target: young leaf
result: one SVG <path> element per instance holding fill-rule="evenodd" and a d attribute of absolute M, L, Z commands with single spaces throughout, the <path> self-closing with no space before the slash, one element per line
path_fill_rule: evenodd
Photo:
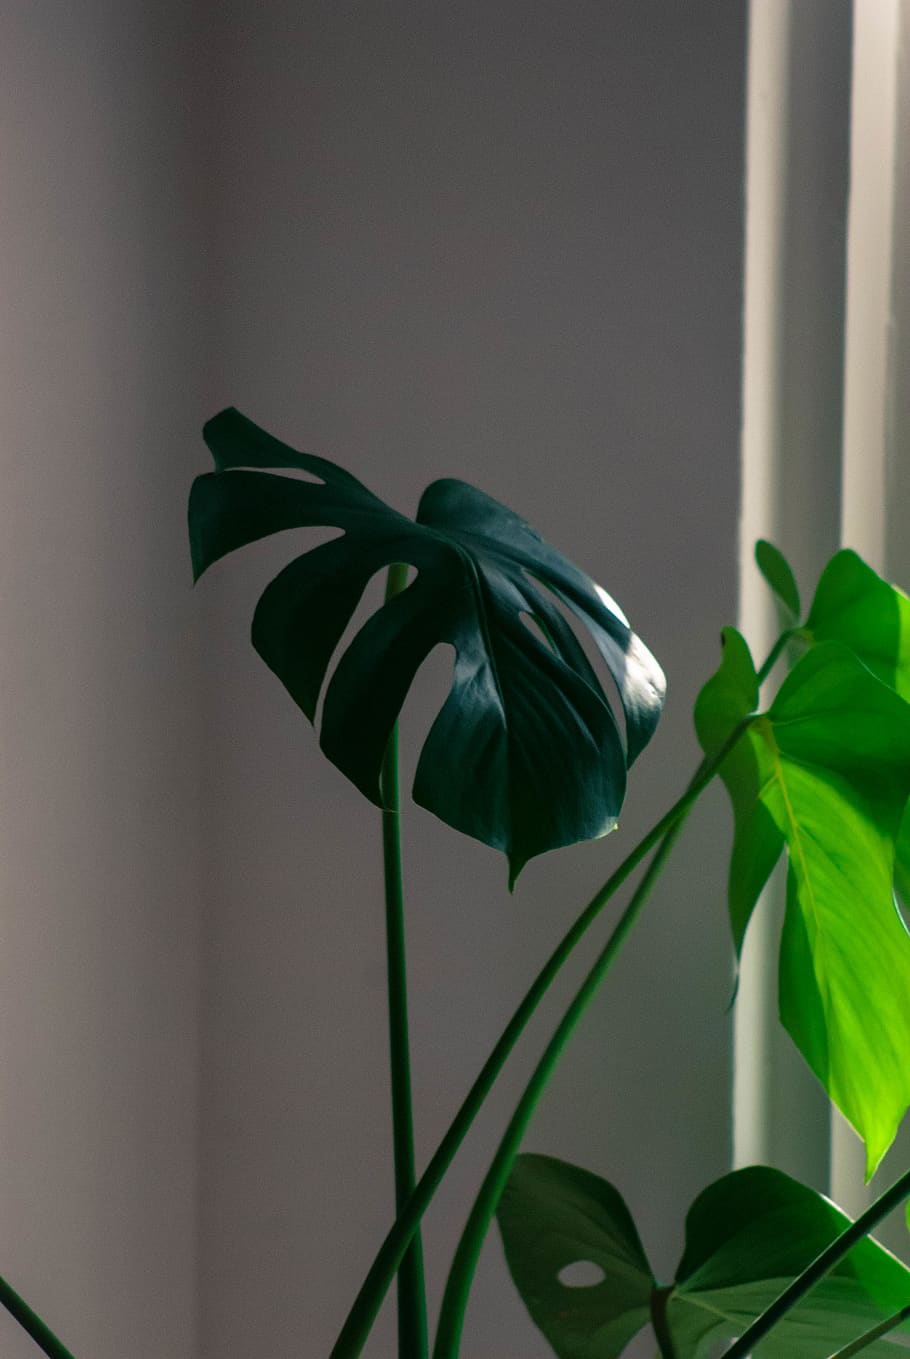
<path fill-rule="evenodd" d="M 793 627 L 799 622 L 801 609 L 798 588 L 791 567 L 779 549 L 766 540 L 761 539 L 756 542 L 755 554 L 758 566 L 763 576 L 776 597 L 779 607 L 781 626 L 785 628 Z"/>
<path fill-rule="evenodd" d="M 634 1335 L 650 1320 L 650 1302 L 656 1284 L 629 1211 L 617 1189 L 599 1177 L 554 1158 L 527 1154 L 518 1156 L 497 1212 L 509 1269 L 520 1294 L 533 1319 L 561 1359 L 618 1359 Z M 603 1276 L 595 1282 L 572 1284 L 572 1266 Z"/>
<path fill-rule="evenodd" d="M 841 645 L 818 644 L 796 664 L 766 715 L 755 719 L 721 771 L 733 803 L 736 824 L 731 872 L 730 905 L 734 939 L 738 948 L 756 899 L 785 842 L 789 859 L 787 906 L 780 958 L 780 1005 L 782 1022 L 834 1101 L 867 1144 L 867 1176 L 872 1174 L 890 1144 L 910 1098 L 910 939 L 893 902 L 892 885 L 895 839 L 910 790 L 910 707 Z M 754 676 L 744 641 L 729 629 L 721 669 L 702 691 L 696 706 L 696 726 L 708 754 L 754 703 Z"/>
<path fill-rule="evenodd" d="M 756 1166 L 725 1176 L 698 1196 L 687 1217 L 685 1250 L 670 1290 L 657 1287 L 626 1205 L 612 1184 L 553 1158 L 523 1155 L 518 1159 L 498 1215 L 510 1272 L 526 1307 L 560 1359 L 613 1359 L 660 1307 L 676 1359 L 705 1359 L 719 1345 L 742 1333 L 796 1275 L 837 1236 L 849 1220 L 825 1198 L 778 1171 Z M 754 1350 L 754 1359 L 820 1359 L 894 1313 L 910 1295 L 910 1271 L 875 1241 L 866 1238 L 807 1295 Z M 598 1265 L 605 1275 L 598 1284 L 572 1288 L 558 1278 L 569 1264 L 584 1261 Z M 869 1359 L 899 1359 L 897 1330 L 868 1344 Z"/>
<path fill-rule="evenodd" d="M 204 432 L 218 470 L 195 480 L 190 499 L 190 534 L 195 577 L 230 551 L 283 529 L 316 526 L 338 527 L 344 534 L 294 559 L 265 590 L 253 618 L 253 644 L 312 722 L 331 658 L 372 575 L 394 562 L 408 563 L 418 571 L 415 581 L 368 619 L 336 666 L 324 698 L 320 744 L 328 757 L 370 800 L 380 804 L 379 774 L 386 743 L 415 673 L 432 648 L 448 642 L 456 653 L 451 691 L 426 740 L 417 770 L 413 797 L 445 822 L 508 854 L 512 882 L 528 858 L 553 848 L 612 831 L 623 799 L 627 768 L 652 736 L 666 688 L 661 670 L 608 595 L 515 514 L 462 482 L 437 481 L 423 494 L 416 522 L 390 509 L 353 477 L 325 460 L 292 450 L 232 409 L 210 420 Z M 625 746 L 599 680 L 553 597 L 585 624 L 616 685 L 625 717 Z M 272 467 L 301 470 L 319 481 L 281 477 L 260 469 Z"/>
<path fill-rule="evenodd" d="M 748 922 L 759 896 L 784 846 L 783 833 L 760 797 L 773 773 L 767 746 L 746 733 L 721 766 L 721 775 L 733 803 L 735 826 L 728 885 L 728 903 L 735 950 L 739 957 Z M 694 719 L 700 744 L 708 757 L 717 754 L 738 724 L 755 711 L 759 700 L 758 679 L 747 643 L 735 628 L 727 627 L 722 630 L 722 658 L 720 667 L 702 689 L 695 704 Z"/>
<path fill-rule="evenodd" d="M 813 642 L 836 641 L 844 643 L 885 683 L 891 686 L 906 700 L 910 700 L 910 598 L 899 589 L 885 581 L 852 550 L 843 550 L 833 557 L 823 572 L 803 631 L 806 639 Z"/>

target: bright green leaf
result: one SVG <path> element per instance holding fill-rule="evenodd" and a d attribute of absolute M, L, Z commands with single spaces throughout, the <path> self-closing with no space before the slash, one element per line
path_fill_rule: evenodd
<path fill-rule="evenodd" d="M 800 601 L 798 589 L 791 567 L 779 549 L 766 540 L 758 540 L 755 549 L 756 561 L 761 572 L 776 597 L 780 610 L 782 627 L 791 628 L 798 623 L 800 616 Z"/>
<path fill-rule="evenodd" d="M 783 848 L 784 834 L 762 801 L 761 792 L 767 787 L 772 770 L 766 745 L 747 734 L 735 747 L 722 766 L 721 775 L 733 803 L 735 827 L 728 884 L 728 901 L 734 944 L 738 957 L 750 917 L 759 896 Z M 722 660 L 718 671 L 704 686 L 696 702 L 694 715 L 697 734 L 707 756 L 716 754 L 742 720 L 755 712 L 759 696 L 757 674 L 746 642 L 733 627 L 722 631 Z"/>
<path fill-rule="evenodd" d="M 785 843 L 789 859 L 787 906 L 780 959 L 780 1005 L 782 1022 L 836 1104 L 867 1144 L 867 1173 L 871 1175 L 890 1144 L 910 1100 L 910 938 L 892 901 L 894 841 L 910 790 L 910 707 L 841 645 L 817 644 L 795 665 L 766 716 L 756 718 L 720 771 L 732 799 L 736 824 L 730 878 L 731 924 L 738 949 L 759 893 Z M 728 629 L 721 667 L 699 696 L 695 721 L 705 752 L 711 754 L 755 702 L 754 675 L 744 641 Z"/>
<path fill-rule="evenodd" d="M 910 700 L 910 598 L 901 590 L 884 580 L 852 550 L 843 550 L 832 558 L 822 575 L 801 638 L 804 644 L 834 640 L 844 643 L 885 683 L 896 689 L 903 699 Z M 910 908 L 910 810 L 908 806 L 896 845 L 895 888 L 905 908 Z"/>
<path fill-rule="evenodd" d="M 617 1359 L 635 1334 L 649 1321 L 651 1295 L 656 1284 L 629 1211 L 617 1189 L 597 1176 L 550 1157 L 523 1154 L 517 1158 L 497 1212 L 509 1269 L 526 1307 L 560 1359 Z M 603 1276 L 597 1281 L 572 1285 L 573 1269 Z"/>
<path fill-rule="evenodd" d="M 844 643 L 885 683 L 894 688 L 904 698 L 910 701 L 910 598 L 902 591 L 885 581 L 852 550 L 843 550 L 833 557 L 822 574 L 804 629 L 806 639 L 814 642 L 837 641 Z"/>
<path fill-rule="evenodd" d="M 323 459 L 296 452 L 230 409 L 208 423 L 204 432 L 218 470 L 195 480 L 190 501 L 190 533 L 195 576 L 234 549 L 284 529 L 319 526 L 343 529 L 342 535 L 297 557 L 265 589 L 253 622 L 253 643 L 311 721 L 336 648 L 371 577 L 393 562 L 416 567 L 416 579 L 369 618 L 341 657 L 325 690 L 320 742 L 328 758 L 372 801 L 380 803 L 379 772 L 389 735 L 418 667 L 438 644 L 450 644 L 456 651 L 452 687 L 425 743 L 415 778 L 414 799 L 452 826 L 508 854 L 512 881 L 529 858 L 552 848 L 603 835 L 614 828 L 624 794 L 626 769 L 653 734 L 663 702 L 664 676 L 613 601 L 592 580 L 550 547 L 518 516 L 463 482 L 437 481 L 423 494 L 416 523 L 388 507 L 351 476 Z M 556 600 L 586 626 L 616 685 L 625 717 L 625 744 L 602 687 Z M 286 467 L 309 475 L 310 480 L 277 476 L 261 469 Z"/>
<path fill-rule="evenodd" d="M 905 911 L 910 911 L 910 803 L 908 803 L 903 815 L 896 842 L 894 885 L 898 896 Z"/>
<path fill-rule="evenodd" d="M 850 646 L 878 677 L 891 686 L 905 699 L 910 701 L 910 600 L 905 593 L 880 577 L 853 552 L 846 550 L 835 556 L 822 576 L 805 630 L 815 640 L 839 640 Z M 908 806 L 897 842 L 895 866 L 895 887 L 905 907 L 910 909 L 910 810 Z"/>

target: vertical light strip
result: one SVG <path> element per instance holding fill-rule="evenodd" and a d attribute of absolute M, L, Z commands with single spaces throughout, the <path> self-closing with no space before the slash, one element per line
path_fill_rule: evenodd
<path fill-rule="evenodd" d="M 784 253 L 784 233 L 790 46 L 790 6 L 787 0 L 765 0 L 750 6 L 746 124 L 746 212 L 741 506 L 739 530 L 740 585 L 738 622 L 758 656 L 765 655 L 773 639 L 774 613 L 751 559 L 756 538 L 773 537 L 779 496 L 778 423 Z M 777 1043 L 767 998 L 774 983 L 773 954 L 774 912 L 758 910 L 752 922 L 743 955 L 734 1026 L 733 1166 L 774 1161 L 768 1104 Z"/>
<path fill-rule="evenodd" d="M 888 472 L 893 460 L 895 217 L 899 157 L 898 78 L 902 0 L 855 0 L 852 92 L 851 179 L 848 221 L 847 315 L 844 370 L 844 434 L 841 531 L 843 544 L 856 549 L 873 567 L 888 574 L 898 566 L 888 540 Z M 838 1115 L 832 1127 L 832 1196 L 849 1211 L 858 1213 L 870 1199 L 863 1187 L 863 1151 L 859 1141 Z M 903 1169 L 909 1145 L 906 1139 L 901 1150 Z M 905 388 L 903 401 L 910 402 Z"/>
<path fill-rule="evenodd" d="M 851 182 L 848 222 L 847 317 L 844 374 L 844 436 L 841 528 L 843 545 L 855 548 L 877 570 L 885 569 L 885 510 L 889 366 L 896 148 L 897 59 L 901 0 L 855 0 L 851 148 Z"/>
<path fill-rule="evenodd" d="M 785 551 L 807 590 L 839 540 L 846 200 L 849 133 L 851 14 L 849 0 L 753 0 L 750 9 L 747 117 L 746 247 L 743 396 L 743 477 L 740 534 L 740 624 L 757 655 L 765 654 L 775 629 L 770 602 L 753 564 L 754 539 L 768 536 Z M 746 940 L 735 1019 L 734 1160 L 738 1166 L 759 1160 L 773 1164 L 826 1189 L 829 1163 L 829 1126 L 825 1101 L 780 1029 L 777 1013 L 776 962 L 780 921 L 780 891 L 770 890 L 758 908 Z"/>

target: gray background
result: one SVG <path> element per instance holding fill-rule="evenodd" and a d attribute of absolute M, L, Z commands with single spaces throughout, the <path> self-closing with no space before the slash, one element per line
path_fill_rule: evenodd
<path fill-rule="evenodd" d="M 504 862 L 413 808 L 404 822 L 419 1159 L 426 1158 L 536 969 L 600 882 L 680 789 L 697 761 L 690 704 L 716 662 L 718 628 L 734 616 L 738 475 L 745 4 L 719 0 L 528 3 L 168 3 L 13 1 L 0 18 L 2 506 L 0 780 L 0 1266 L 77 1352 L 97 1359 L 326 1354 L 391 1215 L 378 818 L 319 754 L 311 730 L 247 643 L 257 593 L 292 547 L 267 543 L 224 565 L 191 594 L 183 513 L 191 476 L 209 465 L 197 431 L 206 417 L 229 402 L 292 443 L 340 462 L 403 511 L 437 475 L 458 475 L 507 502 L 605 584 L 663 663 L 671 685 L 663 727 L 637 767 L 618 834 L 532 863 L 509 899 Z M 685 1206 L 729 1162 L 730 960 L 722 894 L 729 814 L 719 796 L 707 803 L 546 1098 L 527 1144 L 607 1174 L 627 1195 L 659 1273 L 674 1268 Z M 473 1193 L 520 1087 L 561 1009 L 557 999 L 539 1019 L 427 1218 L 426 1243 L 433 1306 Z M 474 1359 L 534 1359 L 548 1352 L 508 1284 L 498 1240 L 490 1238 L 473 1296 L 463 1351 Z M 447 657 L 437 655 L 422 675 L 404 721 L 405 771 L 445 689 Z M 33 1349 L 0 1318 L 0 1349 L 23 1359 Z M 393 1317 L 385 1315 L 368 1354 L 392 1356 Z"/>

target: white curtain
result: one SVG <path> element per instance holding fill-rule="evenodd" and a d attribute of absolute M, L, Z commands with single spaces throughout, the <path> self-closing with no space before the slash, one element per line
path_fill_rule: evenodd
<path fill-rule="evenodd" d="M 771 634 L 770 609 L 751 556 L 755 537 L 770 537 L 791 557 L 806 591 L 826 559 L 840 544 L 851 547 L 905 589 L 910 583 L 910 556 L 906 528 L 910 463 L 906 447 L 910 406 L 910 293 L 908 269 L 910 227 L 910 7 L 905 0 L 857 0 L 852 4 L 801 0 L 753 0 L 750 12 L 747 133 L 747 195 L 740 615 L 747 632 L 761 642 Z M 736 1024 L 735 1155 L 738 1165 L 765 1159 L 806 1178 L 855 1211 L 865 1202 L 858 1142 L 838 1119 L 831 1130 L 821 1094 L 789 1049 L 778 1025 L 774 981 L 780 910 L 779 885 L 768 892 L 748 941 Z M 879 1172 L 881 1185 L 907 1156 L 906 1141 Z M 894 1248 L 904 1250 L 905 1233 L 900 1225 L 889 1234 Z"/>

